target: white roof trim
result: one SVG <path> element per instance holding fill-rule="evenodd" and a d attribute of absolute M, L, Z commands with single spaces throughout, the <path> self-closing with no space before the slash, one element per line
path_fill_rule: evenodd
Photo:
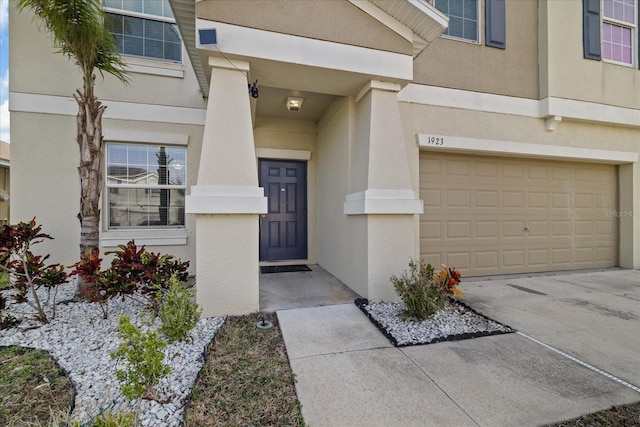
<path fill-rule="evenodd" d="M 352 4 L 360 9 L 408 41 L 413 43 L 413 31 L 381 9 L 377 7 L 369 0 L 347 0 Z"/>
<path fill-rule="evenodd" d="M 413 43 L 413 56 L 416 56 L 448 27 L 448 18 L 443 14 L 424 0 L 347 0 L 409 41 Z M 190 60 L 200 87 L 204 95 L 208 96 L 209 86 L 204 69 L 197 52 L 195 4 L 197 0 L 168 0 L 175 18 Z M 365 3 L 370 3 L 376 7 L 372 8 Z M 382 10 L 384 14 L 379 13 L 376 9 Z"/>
<path fill-rule="evenodd" d="M 195 15 L 195 0 L 168 0 L 180 31 L 183 44 L 186 49 L 197 80 L 204 96 L 208 96 L 209 88 L 209 83 L 207 80 L 205 72 L 195 47 L 196 42 Z"/>
<path fill-rule="evenodd" d="M 414 57 L 418 54 L 444 31 L 448 28 L 448 17 L 424 0 L 367 0 L 371 3 L 408 28 L 420 38 L 412 41 L 417 41 L 419 43 L 414 43 Z M 382 21 L 380 21 L 399 34 L 404 36 L 393 27 Z M 368 13 L 364 8 L 360 8 L 364 11 Z M 373 18 L 378 18 L 372 14 Z M 359 7 L 354 1 L 350 0 Z"/>

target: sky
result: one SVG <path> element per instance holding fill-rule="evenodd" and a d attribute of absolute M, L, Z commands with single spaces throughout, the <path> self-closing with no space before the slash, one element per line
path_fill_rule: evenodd
<path fill-rule="evenodd" d="M 10 0 L 0 0 L 0 140 L 6 142 L 10 142 L 10 128 L 9 121 L 8 98 L 8 84 L 9 78 L 8 63 L 9 59 L 8 54 L 8 4 Z"/>

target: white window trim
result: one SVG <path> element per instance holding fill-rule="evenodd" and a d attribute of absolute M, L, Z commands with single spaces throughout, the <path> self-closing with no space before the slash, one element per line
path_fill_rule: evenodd
<path fill-rule="evenodd" d="M 640 23 L 638 20 L 638 8 L 640 5 L 640 0 L 635 0 L 634 5 L 634 20 L 635 24 L 632 24 L 612 18 L 605 17 L 604 12 L 604 5 L 603 1 L 600 1 L 600 13 L 601 21 L 600 25 L 601 53 L 602 62 L 634 68 L 635 68 L 640 59 L 638 56 L 638 34 Z M 604 24 L 607 23 L 617 26 L 631 29 L 631 64 L 610 59 L 605 59 L 604 54 Z"/>
<path fill-rule="evenodd" d="M 145 74 L 180 78 L 184 78 L 185 70 L 184 63 L 171 62 L 157 59 L 146 58 L 142 57 L 125 55 L 123 54 L 122 56 L 127 65 L 127 71 L 140 74 Z M 184 46 L 182 46 L 182 57 L 184 58 L 185 53 Z"/>
<path fill-rule="evenodd" d="M 181 44 L 181 60 L 178 62 L 164 59 L 125 54 L 121 54 L 129 66 L 130 71 L 143 74 L 148 74 L 184 78 L 184 66 L 185 50 L 181 35 L 180 34 Z M 156 15 L 132 11 L 110 7 L 104 7 L 104 12 L 125 16 L 127 16 L 177 25 L 176 20 L 172 18 Z"/>
<path fill-rule="evenodd" d="M 456 41 L 464 42 L 476 45 L 482 44 L 482 16 L 481 11 L 482 13 L 481 4 L 482 0 L 476 0 L 477 14 L 477 41 L 448 35 L 444 34 L 444 33 L 440 35 L 441 38 Z M 435 8 L 435 0 L 428 0 L 431 5 Z"/>
<path fill-rule="evenodd" d="M 179 246 L 187 244 L 187 238 L 186 231 L 184 234 L 176 235 L 176 229 L 171 230 L 163 229 L 161 230 L 153 230 L 154 232 L 161 231 L 171 232 L 175 235 L 159 236 L 140 236 L 138 237 L 132 236 L 127 232 L 131 230 L 109 230 L 101 234 L 100 241 L 100 246 L 104 248 L 110 248 L 117 247 L 120 245 L 126 245 L 130 240 L 134 240 L 138 246 Z"/>
<path fill-rule="evenodd" d="M 169 143 L 151 138 L 142 138 L 148 140 L 137 141 L 130 137 L 124 137 L 124 133 L 116 138 L 104 139 L 105 149 L 108 144 L 120 144 L 143 145 L 171 147 L 177 147 L 185 149 L 185 177 L 184 184 L 180 186 L 174 185 L 157 185 L 153 186 L 147 185 L 119 184 L 109 184 L 106 175 L 108 168 L 106 149 L 103 161 L 104 180 L 103 215 L 104 232 L 110 232 L 114 233 L 131 231 L 142 232 L 148 231 L 161 232 L 174 232 L 187 229 L 186 217 L 186 205 L 185 208 L 185 224 L 173 226 L 160 226 L 138 227 L 132 226 L 128 227 L 110 227 L 109 188 L 139 189 L 185 189 L 185 205 L 186 203 L 188 180 L 188 150 L 185 143 L 184 145 L 180 139 L 175 143 Z M 144 134 L 148 136 L 154 134 L 148 133 Z M 174 243 L 178 245 L 183 243 Z"/>
<path fill-rule="evenodd" d="M 175 24 L 176 22 L 174 18 L 165 17 L 160 15 L 149 14 L 140 12 L 130 11 L 129 10 L 110 7 L 104 7 L 104 12 L 111 13 L 146 19 L 168 23 Z"/>

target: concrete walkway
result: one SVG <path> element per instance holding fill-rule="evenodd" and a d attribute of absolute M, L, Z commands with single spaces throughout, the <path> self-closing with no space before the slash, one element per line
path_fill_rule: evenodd
<path fill-rule="evenodd" d="M 353 304 L 286 310 L 277 312 L 292 368 L 297 380 L 296 386 L 305 421 L 311 426 L 532 426 L 561 421 L 613 406 L 640 401 L 640 278 L 640 271 L 612 270 L 598 273 L 509 278 L 468 282 L 460 286 L 466 294 L 465 302 L 487 316 L 516 328 L 521 333 L 395 349 L 388 341 Z M 636 386 L 635 390 L 594 371 L 554 350 L 556 348 Z"/>

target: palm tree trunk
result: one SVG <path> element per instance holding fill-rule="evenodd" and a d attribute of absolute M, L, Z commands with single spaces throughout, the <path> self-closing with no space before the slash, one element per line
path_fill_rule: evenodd
<path fill-rule="evenodd" d="M 79 173 L 81 190 L 79 219 L 81 228 L 80 241 L 80 253 L 85 255 L 92 251 L 97 251 L 99 247 L 100 217 L 100 197 L 102 186 L 102 117 L 106 107 L 101 105 L 93 93 L 93 89 L 95 81 L 95 76 L 91 76 L 90 81 L 85 83 L 84 91 L 78 91 L 74 94 L 79 110 L 77 116 L 77 141 L 79 145 L 80 155 Z M 78 290 L 78 295 L 88 286 L 79 275 Z"/>

